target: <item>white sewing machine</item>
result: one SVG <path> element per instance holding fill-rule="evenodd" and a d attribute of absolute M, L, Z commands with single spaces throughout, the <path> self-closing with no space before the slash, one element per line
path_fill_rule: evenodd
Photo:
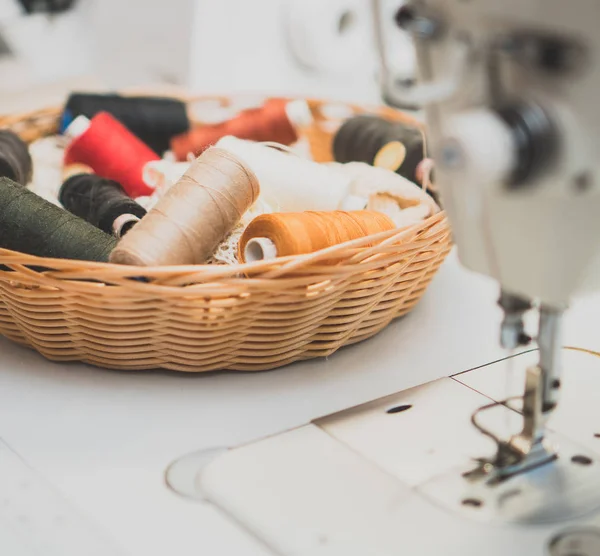
<path fill-rule="evenodd" d="M 504 318 L 496 308 L 496 282 L 467 272 L 451 256 L 416 311 L 368 342 L 344 350 L 327 361 L 303 363 L 274 373 L 186 377 L 156 373 L 125 374 L 45 362 L 39 356 L 0 339 L 0 438 L 0 554 L 31 554 L 222 555 L 457 555 L 597 556 L 600 552 L 600 359 L 583 352 L 565 351 L 565 375 L 559 373 L 562 344 L 599 350 L 600 297 L 588 297 L 565 312 L 565 340 L 560 339 L 560 316 L 573 293 L 589 284 L 594 259 L 598 259 L 598 150 L 599 119 L 594 104 L 600 42 L 594 27 L 600 19 L 600 4 L 592 0 L 539 0 L 429 0 L 404 9 L 398 19 L 415 34 L 423 82 L 405 91 L 397 88 L 384 70 L 385 98 L 392 102 L 425 102 L 444 200 L 453 223 L 461 259 L 466 265 L 501 282 Z M 528 312 L 530 300 L 541 300 L 538 336 L 540 351 L 527 351 Z M 524 416 L 500 403 L 513 396 L 524 402 Z M 503 344 L 517 355 L 509 359 L 497 340 L 499 328 Z"/>
<path fill-rule="evenodd" d="M 443 201 L 451 220 L 460 258 L 467 267 L 495 278 L 502 288 L 499 303 L 504 313 L 499 336 L 502 346 L 511 351 L 531 344 L 524 316 L 535 306 L 540 317 L 534 334 L 540 352 L 517 357 L 510 363 L 525 372 L 521 391 L 485 384 L 482 378 L 499 372 L 498 365 L 318 420 L 309 426 L 231 452 L 210 463 L 198 477 L 205 493 L 282 553 L 331 554 L 506 554 L 589 556 L 600 554 L 600 433 L 590 431 L 590 421 L 600 418 L 595 401 L 584 407 L 569 407 L 550 420 L 565 389 L 566 403 L 583 404 L 583 390 L 600 385 L 598 355 L 568 354 L 567 363 L 579 376 L 562 377 L 562 315 L 576 292 L 600 288 L 596 264 L 600 259 L 599 116 L 595 93 L 600 80 L 598 23 L 600 3 L 583 0 L 571 2 L 430 0 L 410 2 L 397 12 L 397 23 L 414 34 L 422 82 L 403 91 L 392 85 L 387 69 L 388 55 L 382 48 L 384 96 L 391 103 L 424 105 Z M 514 431 L 501 420 L 513 421 L 517 411 L 522 412 L 522 424 Z M 482 439 L 495 442 L 493 454 L 480 445 Z M 468 520 L 484 522 L 489 527 L 473 527 Z M 569 379 L 580 387 L 569 391 Z M 380 24 L 377 0 L 374 19 Z"/>

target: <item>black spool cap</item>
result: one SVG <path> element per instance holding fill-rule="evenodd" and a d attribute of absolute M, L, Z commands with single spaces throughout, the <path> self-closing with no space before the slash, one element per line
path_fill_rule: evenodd
<path fill-rule="evenodd" d="M 511 129 L 513 140 L 517 150 L 517 162 L 514 170 L 509 180 L 509 185 L 513 187 L 520 185 L 535 178 L 549 167 L 559 151 L 559 132 L 550 117 L 539 105 L 522 102 L 516 102 L 496 108 L 496 112 L 507 124 Z"/>

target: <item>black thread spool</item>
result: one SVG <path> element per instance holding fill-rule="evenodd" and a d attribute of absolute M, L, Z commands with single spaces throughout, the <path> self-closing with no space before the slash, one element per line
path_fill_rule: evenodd
<path fill-rule="evenodd" d="M 162 97 L 125 97 L 115 94 L 100 94 L 72 93 L 68 99 L 63 112 L 60 128 L 63 132 L 75 118 L 82 115 L 90 119 L 100 112 L 104 111 L 108 112 L 157 153 L 161 154 L 170 148 L 170 140 L 174 137 L 188 131 L 190 127 L 186 104 L 180 100 Z"/>
<path fill-rule="evenodd" d="M 62 185 L 59 194 L 59 201 L 70 212 L 102 230 L 119 238 L 129 231 L 139 220 L 145 216 L 147 211 L 140 205 L 127 195 L 121 185 L 115 181 L 102 178 L 93 174 L 80 173 L 69 177 Z"/>
<path fill-rule="evenodd" d="M 26 185 L 31 180 L 33 168 L 32 160 L 26 143 L 15 133 L 8 129 L 4 129 L 0 131 L 0 177 L 6 177 L 22 185 Z"/>
<path fill-rule="evenodd" d="M 374 115 L 358 115 L 346 121 L 340 128 L 334 137 L 333 148 L 335 160 L 344 163 L 356 161 L 374 165 L 379 157 L 384 153 L 383 149 L 391 147 L 396 150 L 396 158 L 400 150 L 400 156 L 393 166 L 384 165 L 402 176 L 416 183 L 417 181 L 416 170 L 423 157 L 423 138 L 421 132 L 416 128 L 390 121 Z"/>
<path fill-rule="evenodd" d="M 110 253 L 117 244 L 117 240 L 80 218 L 43 199 L 28 189 L 6 178 L 0 178 L 0 248 L 8 249 L 42 257 L 107 262 Z"/>

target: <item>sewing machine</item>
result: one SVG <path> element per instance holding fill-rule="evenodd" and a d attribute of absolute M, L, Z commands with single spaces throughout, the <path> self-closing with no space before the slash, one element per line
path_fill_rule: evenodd
<path fill-rule="evenodd" d="M 458 2 L 434 2 L 404 6 L 397 14 L 398 24 L 414 32 L 422 69 L 429 81 L 409 93 L 414 97 L 424 96 L 433 151 L 438 162 L 445 206 L 451 219 L 461 261 L 469 268 L 493 277 L 503 287 L 499 302 L 504 314 L 499 340 L 507 350 L 530 344 L 531 339 L 525 331 L 523 315 L 539 302 L 539 323 L 536 335 L 540 353 L 538 364 L 528 369 L 523 401 L 524 427 L 521 433 L 498 445 L 498 453 L 486 472 L 500 480 L 558 459 L 557 451 L 545 441 L 545 424 L 558 403 L 561 386 L 561 317 L 573 294 L 587 288 L 600 288 L 592 263 L 600 259 L 599 224 L 600 197 L 597 138 L 600 128 L 595 89 L 600 80 L 600 69 L 593 61 L 600 48 L 594 22 L 600 15 L 600 5 L 587 2 L 544 2 L 480 2 L 465 6 Z"/>
<path fill-rule="evenodd" d="M 588 1 L 560 2 L 434 0 L 409 3 L 396 12 L 397 24 L 414 35 L 422 82 L 410 87 L 397 86 L 388 70 L 389 54 L 383 47 L 379 1 L 373 2 L 382 66 L 383 97 L 391 104 L 424 106 L 443 202 L 451 221 L 461 261 L 466 267 L 494 278 L 501 286 L 498 303 L 503 312 L 498 341 L 509 353 L 537 342 L 538 351 L 508 359 L 523 372 L 521 389 L 486 385 L 483 369 L 321 419 L 307 426 L 232 452 L 207 465 L 199 479 L 205 492 L 282 554 L 301 546 L 301 554 L 398 554 L 507 554 L 589 556 L 600 554 L 600 457 L 599 432 L 579 435 L 600 413 L 593 407 L 567 409 L 552 419 L 568 379 L 583 389 L 600 385 L 594 375 L 600 372 L 598 355 L 568 354 L 568 368 L 580 376 L 562 376 L 562 317 L 575 293 L 599 288 L 600 234 L 600 197 L 597 138 L 600 128 L 595 92 L 600 76 L 595 59 L 600 50 L 596 26 L 600 18 L 600 4 Z M 484 370 L 488 377 L 501 373 L 503 362 Z M 584 397 L 570 389 L 567 401 L 576 405 Z M 497 528 L 469 528 L 467 520 L 476 520 Z M 392 422 L 389 416 L 410 411 L 414 414 Z M 494 452 L 489 451 L 481 439 L 493 440 Z M 462 409 L 441 400 L 451 397 Z M 445 425 L 435 417 L 444 410 Z M 471 538 L 456 538 L 459 530 Z"/>
<path fill-rule="evenodd" d="M 398 11 L 398 22 L 414 33 L 423 81 L 403 90 L 388 71 L 384 52 L 381 76 L 389 103 L 425 105 L 439 180 L 463 264 L 500 282 L 503 295 L 493 281 L 466 271 L 451 257 L 416 311 L 368 342 L 342 351 L 325 362 L 305 362 L 275 373 L 189 377 L 144 373 L 132 375 L 51 363 L 2 339 L 0 432 L 0 553 L 5 554 L 104 554 L 319 555 L 458 555 L 597 556 L 600 552 L 600 406 L 600 358 L 584 352 L 565 351 L 565 377 L 560 373 L 561 345 L 596 348 L 600 297 L 588 297 L 564 313 L 565 340 L 561 340 L 561 316 L 573 293 L 594 284 L 592 262 L 598 257 L 597 131 L 600 127 L 593 99 L 599 71 L 593 56 L 600 50 L 596 29 L 600 5 L 592 1 L 534 1 L 430 0 Z M 540 352 L 531 350 L 529 335 L 536 336 Z M 500 297 L 503 317 L 492 303 Z"/>

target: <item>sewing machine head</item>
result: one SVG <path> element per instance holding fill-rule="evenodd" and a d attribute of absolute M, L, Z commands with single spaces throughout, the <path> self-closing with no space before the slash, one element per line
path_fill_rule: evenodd
<path fill-rule="evenodd" d="M 416 104 L 424 107 L 443 205 L 450 218 L 460 259 L 465 266 L 497 279 L 503 291 L 499 302 L 505 313 L 500 340 L 509 350 L 530 342 L 523 325 L 523 315 L 535 303 L 540 303 L 540 318 L 537 338 L 540 349 L 540 365 L 530 371 L 525 394 L 524 432 L 510 441 L 510 448 L 522 452 L 525 461 L 530 450 L 541 445 L 546 417 L 556 406 L 560 385 L 560 318 L 573 293 L 600 286 L 600 219 L 597 214 L 600 207 L 600 114 L 596 100 L 600 77 L 600 37 L 596 29 L 600 16 L 600 3 L 587 0 L 535 0 L 431 0 L 408 3 L 397 12 L 397 23 L 414 35 L 421 82 L 409 90 L 392 87 L 386 69 L 386 57 L 382 54 L 384 97 L 395 104 Z"/>

